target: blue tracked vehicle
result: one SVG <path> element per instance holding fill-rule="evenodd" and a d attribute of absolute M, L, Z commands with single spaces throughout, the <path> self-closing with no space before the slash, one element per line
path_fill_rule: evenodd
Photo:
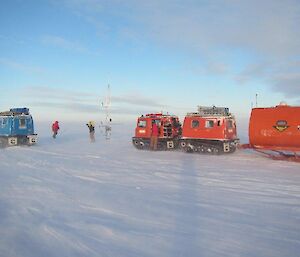
<path fill-rule="evenodd" d="M 37 141 L 37 134 L 34 133 L 34 126 L 33 119 L 29 112 L 29 108 L 13 108 L 8 111 L 0 112 L 0 147 L 19 145 L 34 145 Z"/>

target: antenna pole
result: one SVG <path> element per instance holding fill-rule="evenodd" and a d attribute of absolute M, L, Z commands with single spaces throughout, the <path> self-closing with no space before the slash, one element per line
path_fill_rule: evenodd
<path fill-rule="evenodd" d="M 256 107 L 258 107 L 258 94 L 256 92 Z"/>
<path fill-rule="evenodd" d="M 107 90 L 107 95 L 105 97 L 104 103 L 102 105 L 105 111 L 105 123 L 104 127 L 105 129 L 105 133 L 106 139 L 108 139 L 110 138 L 111 130 L 111 120 L 110 116 L 111 98 L 110 90 L 110 86 L 108 83 Z"/>
<path fill-rule="evenodd" d="M 110 89 L 110 85 L 108 83 L 107 94 L 105 101 L 106 117 L 106 121 L 107 125 L 109 124 L 110 116 L 109 110 L 111 103 Z"/>

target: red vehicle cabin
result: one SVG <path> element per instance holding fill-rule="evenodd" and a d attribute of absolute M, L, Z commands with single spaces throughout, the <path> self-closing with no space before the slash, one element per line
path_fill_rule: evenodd
<path fill-rule="evenodd" d="M 229 112 L 229 108 L 219 107 L 198 107 L 198 112 L 194 113 L 188 113 L 185 118 L 183 125 L 182 138 L 180 144 L 182 149 L 188 152 L 212 153 L 216 154 L 221 153 L 225 153 L 234 152 L 238 143 L 235 118 Z"/>
<path fill-rule="evenodd" d="M 137 121 L 137 125 L 135 129 L 135 135 L 132 139 L 133 144 L 136 148 L 141 149 L 149 149 L 150 145 L 150 141 L 152 130 L 152 124 L 155 123 L 157 124 L 159 129 L 158 142 L 158 150 L 167 150 L 177 148 L 179 143 L 179 139 L 181 132 L 181 125 L 177 116 L 171 115 L 165 115 L 161 113 L 157 113 L 155 114 L 148 114 L 140 116 Z"/>

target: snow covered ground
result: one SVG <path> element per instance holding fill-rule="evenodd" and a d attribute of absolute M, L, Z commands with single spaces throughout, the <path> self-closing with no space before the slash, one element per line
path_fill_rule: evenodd
<path fill-rule="evenodd" d="M 260 256 L 297 257 L 300 252 L 300 164 L 270 160 L 250 151 L 238 151 L 232 155 L 210 156 L 177 152 L 161 152 L 139 151 L 131 145 L 132 128 L 114 127 L 111 140 L 105 140 L 98 129 L 96 133 L 96 144 L 89 143 L 87 128 L 83 125 L 69 125 L 62 129 L 61 133 L 56 140 L 51 139 L 48 127 L 40 123 L 37 127 L 39 135 L 39 143 L 32 147 L 12 147 L 0 150 L 0 257 L 79 256 L 144 257 L 164 256 L 173 257 L 181 256 L 188 257 L 198 256 L 209 257 Z"/>

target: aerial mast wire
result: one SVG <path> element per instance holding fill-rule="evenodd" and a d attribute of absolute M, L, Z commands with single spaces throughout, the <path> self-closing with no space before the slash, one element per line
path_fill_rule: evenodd
<path fill-rule="evenodd" d="M 258 93 L 256 93 L 256 109 L 258 106 Z"/>
<path fill-rule="evenodd" d="M 105 135 L 106 139 L 110 139 L 111 131 L 111 122 L 112 120 L 110 115 L 111 99 L 110 85 L 108 84 L 107 88 L 107 92 L 105 98 L 104 97 L 104 102 L 102 102 L 102 106 L 105 112 L 105 122 L 104 127 Z"/>

